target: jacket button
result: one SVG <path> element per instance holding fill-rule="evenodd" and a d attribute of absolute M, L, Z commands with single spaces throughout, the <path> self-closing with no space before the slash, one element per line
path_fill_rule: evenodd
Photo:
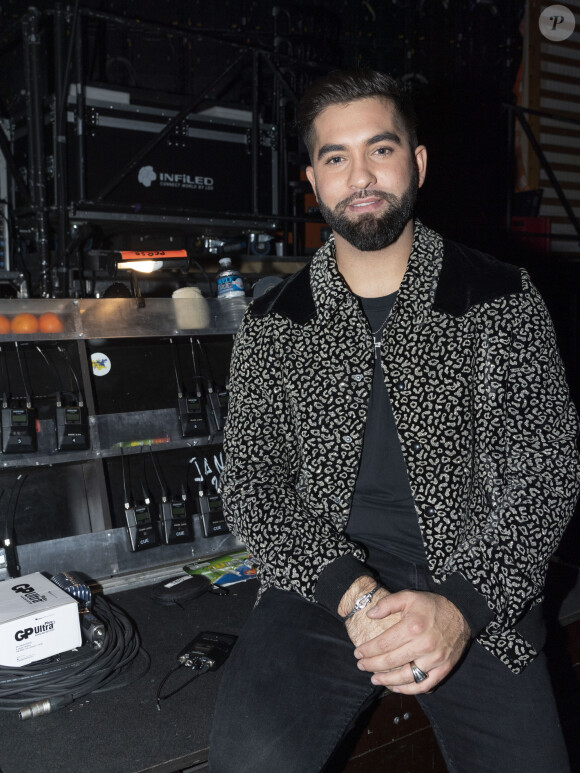
<path fill-rule="evenodd" d="M 396 383 L 395 388 L 399 391 L 403 391 L 405 388 L 405 383 L 401 381 Z"/>
<path fill-rule="evenodd" d="M 353 376 L 353 380 L 357 382 L 358 382 L 362 381 L 363 377 L 362 374 L 354 374 Z"/>
<path fill-rule="evenodd" d="M 349 435 L 345 435 L 344 438 L 343 438 L 346 443 L 351 443 L 352 441 L 352 437 Z"/>
<path fill-rule="evenodd" d="M 432 506 L 430 505 L 426 507 L 425 510 L 426 515 L 430 516 L 434 516 L 435 514 L 435 508 Z"/>
<path fill-rule="evenodd" d="M 422 448 L 422 444 L 417 441 L 414 441 L 411 445 L 411 449 L 416 452 L 417 452 Z"/>

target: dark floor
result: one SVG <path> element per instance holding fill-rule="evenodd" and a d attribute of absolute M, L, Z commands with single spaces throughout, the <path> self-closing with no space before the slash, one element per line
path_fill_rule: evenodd
<path fill-rule="evenodd" d="M 550 636 L 547 647 L 556 696 L 564 731 L 571 757 L 572 769 L 575 773 L 580 773 L 580 620 L 556 631 Z"/>

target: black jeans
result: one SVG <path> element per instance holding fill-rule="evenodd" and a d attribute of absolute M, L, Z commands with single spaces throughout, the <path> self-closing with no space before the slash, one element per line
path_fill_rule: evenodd
<path fill-rule="evenodd" d="M 250 615 L 223 673 L 210 741 L 210 773 L 320 773 L 356 718 L 384 689 L 370 684 L 370 674 L 359 671 L 343 623 L 318 606 L 293 593 L 270 588 Z M 418 701 L 429 718 L 450 773 L 566 773 L 570 768 L 543 654 L 518 676 L 478 644 L 473 643 L 459 666 L 432 694 L 419 696 Z M 424 568 L 389 558 L 378 565 L 383 583 L 392 591 L 408 588 L 433 591 L 434 584 Z"/>

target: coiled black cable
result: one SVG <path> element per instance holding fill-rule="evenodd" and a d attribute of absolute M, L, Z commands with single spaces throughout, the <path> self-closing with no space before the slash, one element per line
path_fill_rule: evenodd
<path fill-rule="evenodd" d="M 102 647 L 95 649 L 88 645 L 63 654 L 57 658 L 48 659 L 18 668 L 0 666 L 0 710 L 17 710 L 21 719 L 39 716 L 64 707 L 90 693 L 112 690 L 131 684 L 147 672 L 150 664 L 149 654 L 142 648 L 139 634 L 133 623 L 122 610 L 98 595 L 94 599 L 94 613 L 106 627 Z M 142 661 L 141 668 L 137 663 L 137 657 Z"/>

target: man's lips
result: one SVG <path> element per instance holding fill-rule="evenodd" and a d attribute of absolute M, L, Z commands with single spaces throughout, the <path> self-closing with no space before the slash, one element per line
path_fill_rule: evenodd
<path fill-rule="evenodd" d="M 382 197 L 368 197 L 363 199 L 357 199 L 352 201 L 346 205 L 345 209 L 358 212 L 367 212 L 374 211 L 379 208 L 386 202 Z"/>
<path fill-rule="evenodd" d="M 352 203 L 348 206 L 358 208 L 362 208 L 376 204 L 384 200 L 379 198 L 374 198 L 370 199 L 358 200 Z"/>
<path fill-rule="evenodd" d="M 374 212 L 389 204 L 395 206 L 398 202 L 397 198 L 394 194 L 376 190 L 369 191 L 364 191 L 364 195 L 354 194 L 341 202 L 335 207 L 335 212 L 340 215 L 348 211 L 352 213 L 359 213 Z"/>

